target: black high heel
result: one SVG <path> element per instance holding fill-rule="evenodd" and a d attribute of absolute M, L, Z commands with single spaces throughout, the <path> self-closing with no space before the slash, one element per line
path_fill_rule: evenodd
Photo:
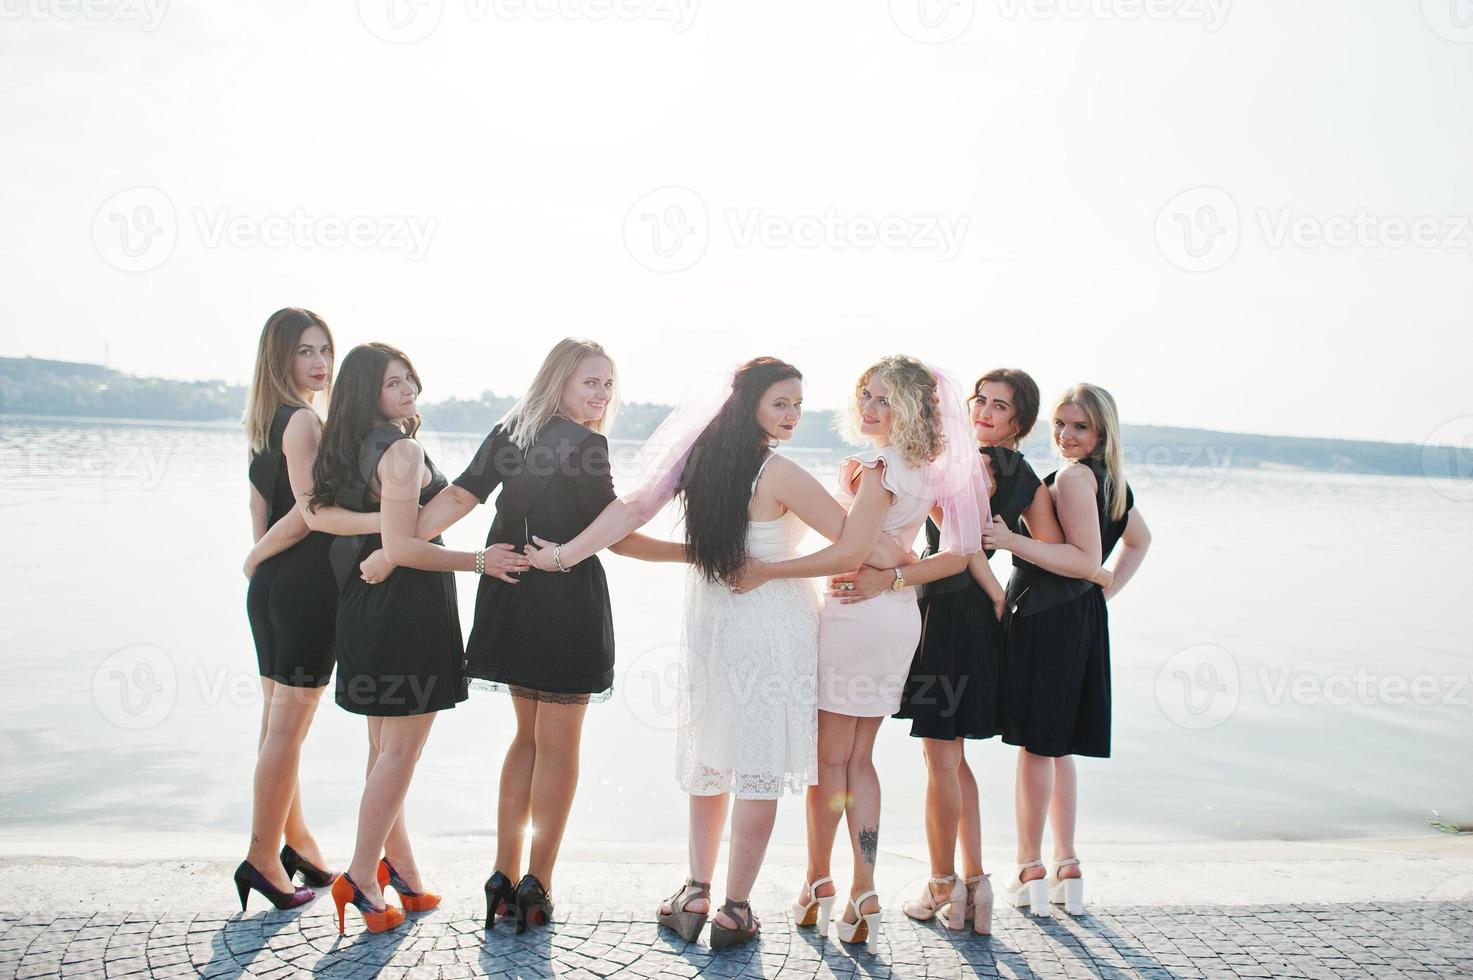
<path fill-rule="evenodd" d="M 496 869 L 484 885 L 487 906 L 485 930 L 493 930 L 497 916 L 508 916 L 514 914 L 516 887 L 502 871 Z"/>
<path fill-rule="evenodd" d="M 277 910 L 297 907 L 315 898 L 315 892 L 306 886 L 287 891 L 279 890 L 247 861 L 242 861 L 234 873 L 234 879 L 240 899 L 243 913 L 246 909 L 248 895 L 253 888 L 269 900 Z"/>
<path fill-rule="evenodd" d="M 533 875 L 527 873 L 517 885 L 515 891 L 515 901 L 518 933 L 524 933 L 528 924 L 539 926 L 545 925 L 550 921 L 553 909 L 553 903 L 540 881 Z"/>
<path fill-rule="evenodd" d="M 290 878 L 300 871 L 304 884 L 316 888 L 328 887 L 337 876 L 337 872 L 323 870 L 310 863 L 290 846 L 286 844 L 280 852 L 280 861 Z"/>

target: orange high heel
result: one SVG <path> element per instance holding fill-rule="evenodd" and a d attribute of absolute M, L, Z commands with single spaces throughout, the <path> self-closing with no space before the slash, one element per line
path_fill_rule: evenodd
<path fill-rule="evenodd" d="M 417 892 L 409 888 L 385 856 L 378 865 L 377 876 L 381 888 L 386 886 L 394 888 L 399 895 L 404 910 L 408 912 L 420 912 L 432 910 L 440 904 L 442 898 L 439 894 L 426 890 Z"/>
<path fill-rule="evenodd" d="M 404 912 L 390 904 L 380 909 L 372 906 L 345 870 L 332 883 L 332 896 L 336 907 L 340 935 L 345 933 L 345 908 L 350 902 L 358 909 L 369 932 L 380 933 L 388 931 L 402 924 L 405 920 Z"/>

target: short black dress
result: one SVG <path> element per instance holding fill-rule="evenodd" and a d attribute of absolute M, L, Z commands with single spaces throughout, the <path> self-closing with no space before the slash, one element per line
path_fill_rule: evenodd
<path fill-rule="evenodd" d="M 473 626 L 467 644 L 467 668 L 475 687 L 553 703 L 583 703 L 606 700 L 611 694 L 614 672 L 614 638 L 611 606 L 605 573 L 596 555 L 561 573 L 529 569 L 514 586 L 490 575 L 479 582 Z M 605 436 L 564 418 L 549 421 L 525 453 L 511 440 L 510 433 L 499 425 L 489 434 L 456 484 L 484 502 L 500 485 L 496 513 L 485 544 L 510 543 L 521 549 L 532 536 L 563 544 L 581 533 L 615 497 Z"/>
<path fill-rule="evenodd" d="M 330 680 L 334 664 L 334 628 L 336 616 L 337 592 L 327 554 L 333 537 L 320 532 L 311 532 L 290 548 L 261 563 L 250 578 L 247 593 L 247 612 L 256 648 L 260 675 L 277 683 L 294 687 L 322 688 Z M 249 465 L 249 480 L 267 502 L 268 528 L 297 506 L 282 449 L 282 436 L 295 411 L 311 411 L 301 406 L 283 405 L 276 410 L 269 433 L 267 448 L 253 456 Z"/>
<path fill-rule="evenodd" d="M 943 740 L 960 738 L 985 739 L 1004 732 L 1004 627 L 995 616 L 991 600 L 967 570 L 924 586 L 919 601 L 922 618 L 922 633 L 896 718 L 911 719 L 911 736 Z M 1018 532 L 1022 513 L 1031 503 L 1041 481 L 1020 452 L 1001 447 L 982 447 L 980 451 L 989 457 L 995 486 L 989 500 L 993 517 Z M 929 519 L 926 525 L 927 555 L 940 551 L 940 529 Z"/>
<path fill-rule="evenodd" d="M 339 706 L 353 713 L 374 716 L 409 716 L 449 709 L 467 697 L 464 657 L 453 573 L 398 567 L 379 584 L 368 584 L 361 579 L 359 564 L 383 544 L 379 534 L 336 537 L 331 548 L 331 560 L 340 594 L 336 628 L 337 678 L 335 698 Z M 393 443 L 411 436 L 387 421 L 372 430 L 361 445 L 357 478 L 337 494 L 337 505 L 360 512 L 379 512 L 376 473 L 381 457 Z M 421 507 L 448 485 L 444 476 L 426 455 L 431 480 L 420 492 Z M 438 535 L 431 543 L 442 544 Z"/>
<path fill-rule="evenodd" d="M 1036 755 L 1055 757 L 1070 755 L 1105 757 L 1110 756 L 1111 714 L 1110 650 L 1106 601 L 1099 585 L 1050 573 L 1014 556 L 1015 571 L 1009 580 L 1006 657 L 1008 704 L 1004 741 L 1024 748 Z M 1108 519 L 1104 466 L 1098 459 L 1085 460 L 1097 479 L 1097 514 L 1101 528 L 1102 562 L 1110 555 L 1124 531 L 1134 500 L 1130 486 L 1126 487 L 1127 513 L 1116 522 Z M 1044 478 L 1051 487 L 1056 473 Z"/>

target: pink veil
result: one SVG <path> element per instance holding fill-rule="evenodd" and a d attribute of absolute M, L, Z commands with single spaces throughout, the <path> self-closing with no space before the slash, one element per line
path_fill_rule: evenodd
<path fill-rule="evenodd" d="M 677 405 L 648 438 L 635 456 L 632 466 L 635 488 L 619 499 L 647 521 L 673 499 L 696 441 L 714 419 L 730 396 L 737 369 L 708 371 L 691 382 Z"/>
<path fill-rule="evenodd" d="M 943 512 L 940 534 L 940 549 L 969 555 L 981 550 L 981 534 L 983 527 L 992 525 L 989 498 L 991 489 L 973 433 L 963 391 L 948 373 L 928 364 L 937 382 L 938 412 L 944 444 L 941 454 L 929 465 L 927 479 Z"/>

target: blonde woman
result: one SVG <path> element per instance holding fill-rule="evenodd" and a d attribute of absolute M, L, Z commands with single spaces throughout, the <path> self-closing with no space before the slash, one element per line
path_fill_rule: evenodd
<path fill-rule="evenodd" d="M 808 789 L 808 880 L 792 910 L 799 924 L 822 922 L 836 892 L 828 871 L 841 817 L 848 823 L 854 866 L 848 907 L 836 927 L 842 942 L 866 942 L 870 951 L 876 950 L 881 916 L 874 878 L 880 815 L 880 786 L 871 756 L 881 722 L 898 708 L 922 627 L 913 585 L 962 572 L 981 545 L 981 526 L 987 515 L 986 479 L 968 431 L 963 400 L 951 382 L 914 358 L 892 355 L 877 362 L 860 376 L 848 413 L 852 431 L 873 447 L 846 459 L 841 466 L 839 495 L 850 511 L 839 543 L 807 557 L 771 563 L 750 562 L 737 586 L 747 591 L 773 579 L 821 576 L 853 571 L 872 549 L 881 531 L 906 550 L 912 547 L 928 515 L 941 506 L 941 552 L 919 562 L 890 570 L 890 590 L 866 602 L 847 603 L 826 595 L 821 613 L 818 653 L 818 784 Z"/>
<path fill-rule="evenodd" d="M 1111 717 L 1110 650 L 1106 601 L 1130 581 L 1149 547 L 1150 534 L 1123 473 L 1120 427 L 1114 397 L 1098 386 L 1078 383 L 1063 394 L 1052 410 L 1052 439 L 1065 464 L 1043 481 L 1050 487 L 1064 536 L 1063 543 L 1042 543 L 998 523 L 983 533 L 986 546 L 1012 551 L 1017 569 L 1009 584 L 1010 616 L 1006 649 L 1010 709 L 1003 740 L 1019 747 L 1016 804 L 1019 873 L 1007 888 L 1013 905 L 1044 915 L 1050 902 L 1064 905 L 1070 915 L 1083 912 L 1083 877 L 1073 842 L 1077 817 L 1077 781 L 1073 756 L 1109 757 Z M 1050 874 L 1040 861 L 1045 821 L 1052 823 L 1055 865 Z M 1105 588 L 1091 581 L 1119 542 L 1123 546 Z"/>
<path fill-rule="evenodd" d="M 475 688 L 509 692 L 516 715 L 516 732 L 503 762 L 498 802 L 496 867 L 485 886 L 488 929 L 497 916 L 515 912 L 518 930 L 547 923 L 552 911 L 551 889 L 554 867 L 577 785 L 581 731 L 587 705 L 611 696 L 614 661 L 613 619 L 605 574 L 597 557 L 551 573 L 530 570 L 522 551 L 533 535 L 561 542 L 575 537 L 615 498 L 606 436 L 616 409 L 616 372 L 608 352 L 592 341 L 569 338 L 558 343 L 546 357 L 527 391 L 485 440 L 464 472 L 421 511 L 418 537 L 434 537 L 501 488 L 484 558 L 500 566 L 479 583 L 473 627 L 466 645 L 467 671 Z M 611 550 L 652 560 L 683 560 L 682 547 L 632 534 Z M 386 573 L 378 554 L 363 565 L 370 581 Z M 528 825 L 534 827 L 526 874 L 519 879 Z"/>
<path fill-rule="evenodd" d="M 311 475 L 331 388 L 334 353 L 332 335 L 323 318 L 302 308 L 285 308 L 270 315 L 260 335 L 252 385 L 244 420 L 250 447 L 250 507 L 256 548 L 246 562 L 248 616 L 256 648 L 263 695 L 263 707 L 253 788 L 252 834 L 247 856 L 234 875 L 243 908 L 252 887 L 280 908 L 298 905 L 314 896 L 310 888 L 294 888 L 293 879 L 299 871 L 307 886 L 326 887 L 333 878 L 303 815 L 298 769 L 302 744 L 333 669 L 337 594 L 328 557 L 331 536 L 310 532 L 296 506 L 298 497 L 311 489 Z"/>

